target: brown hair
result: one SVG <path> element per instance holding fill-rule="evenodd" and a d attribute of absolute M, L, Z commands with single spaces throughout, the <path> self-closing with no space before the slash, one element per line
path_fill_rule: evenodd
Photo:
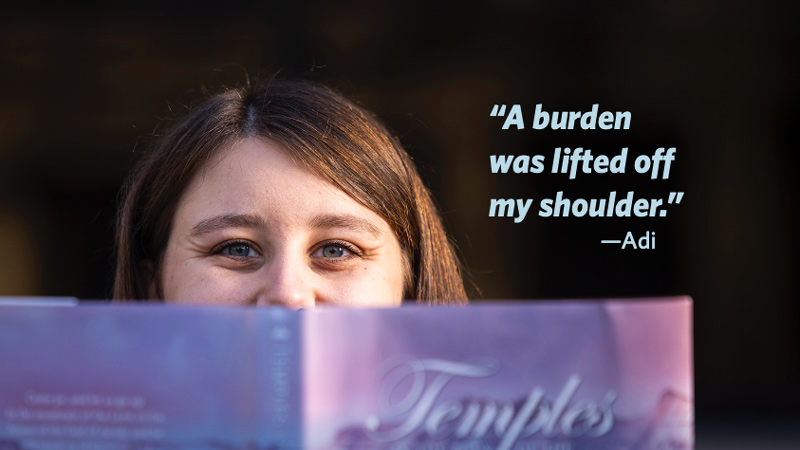
<path fill-rule="evenodd" d="M 463 303 L 466 298 L 458 262 L 453 247 L 447 238 L 439 215 L 408 154 L 374 115 L 326 87 L 306 81 L 288 80 L 273 80 L 269 83 L 228 90 L 213 96 L 195 108 L 158 141 L 132 172 L 125 189 L 117 221 L 117 263 L 113 295 L 115 299 L 147 300 L 149 273 L 158 273 L 158 267 L 165 250 L 174 214 L 184 190 L 195 174 L 218 152 L 247 137 L 266 138 L 282 146 L 295 159 L 322 178 L 330 182 L 386 220 L 395 233 L 405 253 L 408 265 L 405 296 L 423 303 Z M 148 269 L 144 261 L 149 261 L 155 266 Z"/>

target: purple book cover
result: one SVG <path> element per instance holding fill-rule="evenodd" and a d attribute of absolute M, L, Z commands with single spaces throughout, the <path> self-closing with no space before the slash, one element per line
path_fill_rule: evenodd
<path fill-rule="evenodd" d="M 157 305 L 54 307 L 0 306 L 0 449 L 327 449 L 466 450 L 693 449 L 693 402 L 690 298 L 631 301 L 574 301 L 479 304 L 466 307 L 405 307 L 397 309 L 321 309 L 310 311 L 205 307 L 165 307 Z"/>
<path fill-rule="evenodd" d="M 301 424 L 299 314 L 287 310 L 202 307 L 165 307 L 161 305 L 32 307 L 0 306 L 0 449 L 82 450 L 175 449 L 241 449 L 300 448 Z"/>

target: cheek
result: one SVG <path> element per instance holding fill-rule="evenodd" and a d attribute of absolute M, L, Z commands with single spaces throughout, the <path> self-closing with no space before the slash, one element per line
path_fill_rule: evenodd
<path fill-rule="evenodd" d="M 162 275 L 162 293 L 166 302 L 181 303 L 214 303 L 218 304 L 229 303 L 245 303 L 250 296 L 247 288 L 248 284 L 233 272 L 220 270 L 220 268 L 207 266 L 198 261 L 189 261 L 181 263 L 165 265 Z"/>
<path fill-rule="evenodd" d="M 369 267 L 361 272 L 364 290 L 364 299 L 368 299 L 366 306 L 399 306 L 405 297 L 406 291 L 413 291 L 407 286 L 410 275 L 408 260 L 396 243 L 380 262 L 373 267 Z"/>
<path fill-rule="evenodd" d="M 372 289 L 378 290 L 380 288 L 383 294 L 380 298 L 382 304 L 385 306 L 399 305 L 402 301 L 404 296 L 404 274 L 402 268 L 394 267 L 390 270 L 381 272 L 377 274 L 370 280 L 372 284 Z"/>
<path fill-rule="evenodd" d="M 328 293 L 320 296 L 324 303 L 344 306 L 363 307 L 384 307 L 399 306 L 403 298 L 403 280 L 402 273 L 397 273 L 393 271 L 388 271 L 381 267 L 362 266 L 348 273 L 347 277 L 328 281 L 328 286 L 320 292 Z"/>

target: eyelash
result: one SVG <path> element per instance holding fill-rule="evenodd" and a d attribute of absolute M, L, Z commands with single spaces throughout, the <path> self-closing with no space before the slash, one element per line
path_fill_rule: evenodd
<path fill-rule="evenodd" d="M 255 257 L 246 257 L 222 254 L 226 249 L 238 245 L 248 246 L 254 252 L 261 256 L 261 252 L 254 243 L 246 240 L 232 240 L 221 243 L 212 249 L 211 253 L 214 255 L 220 255 L 239 260 L 249 259 Z M 363 258 L 363 252 L 357 247 L 350 242 L 339 240 L 332 240 L 319 243 L 313 250 L 312 254 L 328 246 L 334 246 L 341 247 L 350 252 L 352 256 Z M 343 261 L 350 259 L 347 255 L 339 258 L 314 258 L 317 259 L 325 259 L 327 263 L 331 263 Z"/>
<path fill-rule="evenodd" d="M 245 257 L 230 255 L 226 255 L 222 253 L 229 248 L 238 245 L 247 246 L 254 252 L 261 256 L 261 252 L 252 242 L 245 240 L 230 240 L 219 244 L 211 250 L 212 255 L 220 255 L 239 260 L 249 259 L 255 257 Z"/>
<path fill-rule="evenodd" d="M 363 252 L 357 247 L 350 242 L 337 240 L 323 242 L 314 247 L 312 254 L 328 246 L 332 246 L 341 247 L 350 252 L 352 255 L 335 258 L 315 258 L 318 259 L 325 259 L 327 263 L 334 263 L 343 262 L 350 259 L 350 257 L 356 257 L 363 258 Z"/>

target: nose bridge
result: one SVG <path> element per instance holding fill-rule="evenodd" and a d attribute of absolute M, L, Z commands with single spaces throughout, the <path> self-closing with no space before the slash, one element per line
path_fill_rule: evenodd
<path fill-rule="evenodd" d="M 270 262 L 265 275 L 263 294 L 258 298 L 257 305 L 278 305 L 294 309 L 314 307 L 315 297 L 312 278 L 313 274 L 303 258 L 288 251 L 277 251 Z"/>

